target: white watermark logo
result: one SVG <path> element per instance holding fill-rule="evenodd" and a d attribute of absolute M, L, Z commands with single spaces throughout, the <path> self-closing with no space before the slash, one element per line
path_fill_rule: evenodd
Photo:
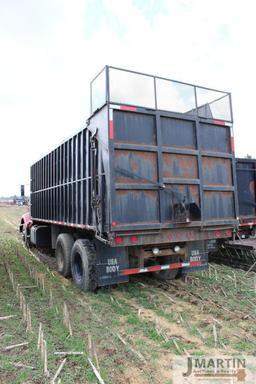
<path fill-rule="evenodd" d="M 195 384 L 193 383 L 210 384 L 216 383 L 218 384 L 227 383 L 256 384 L 256 358 L 253 356 L 194 356 L 187 357 L 175 357 L 173 361 L 173 384 Z"/>

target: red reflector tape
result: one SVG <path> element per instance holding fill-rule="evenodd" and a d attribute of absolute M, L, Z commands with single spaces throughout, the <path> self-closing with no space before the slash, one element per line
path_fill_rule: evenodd
<path fill-rule="evenodd" d="M 231 147 L 233 154 L 235 151 L 234 138 L 235 137 L 231 136 Z"/>
<path fill-rule="evenodd" d="M 176 263 L 164 265 L 159 266 L 159 265 L 142 268 L 124 269 L 126 270 L 120 271 L 121 276 L 122 275 L 129 275 L 142 273 L 149 272 L 154 272 L 162 270 L 171 269 L 175 269 L 187 267 L 194 267 L 199 266 L 204 264 L 204 262 L 202 261 L 194 261 L 192 262 Z"/>
<path fill-rule="evenodd" d="M 113 120 L 110 120 L 109 123 L 109 139 L 114 139 L 114 131 Z"/>
<path fill-rule="evenodd" d="M 120 110 L 132 111 L 136 111 L 138 109 L 136 107 L 128 106 L 120 106 Z"/>
<path fill-rule="evenodd" d="M 213 120 L 214 124 L 223 125 L 225 125 L 225 121 L 221 120 Z"/>

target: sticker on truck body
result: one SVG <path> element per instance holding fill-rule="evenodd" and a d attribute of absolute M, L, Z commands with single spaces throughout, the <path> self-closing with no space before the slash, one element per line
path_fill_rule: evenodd
<path fill-rule="evenodd" d="M 121 275 L 120 271 L 129 267 L 129 261 L 128 257 L 127 248 L 123 247 L 117 247 L 119 248 L 105 246 L 105 245 L 99 242 L 94 242 L 96 243 L 97 257 L 97 265 L 98 285 L 103 286 L 121 283 L 129 280 L 128 276 Z"/>
<path fill-rule="evenodd" d="M 118 273 L 120 269 L 120 265 L 118 263 L 117 258 L 113 258 L 111 259 L 107 259 L 106 273 Z"/>

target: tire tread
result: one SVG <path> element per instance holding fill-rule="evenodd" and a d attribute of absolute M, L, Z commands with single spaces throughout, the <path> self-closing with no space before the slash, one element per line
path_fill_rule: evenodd
<path fill-rule="evenodd" d="M 74 244 L 72 251 L 72 256 L 74 252 L 77 247 L 79 249 L 81 258 L 85 257 L 87 258 L 87 262 L 82 265 L 86 264 L 86 267 L 88 270 L 86 274 L 88 278 L 83 277 L 81 284 L 77 284 L 75 280 L 74 272 L 72 272 L 73 278 L 76 284 L 83 290 L 92 292 L 96 290 L 98 283 L 96 265 L 96 249 L 94 244 L 91 240 L 85 239 L 78 239 Z M 71 268 L 73 271 L 72 264 L 72 260 L 71 263 Z"/>
<path fill-rule="evenodd" d="M 69 277 L 71 274 L 71 252 L 74 242 L 74 240 L 72 236 L 68 233 L 62 233 L 58 235 L 58 236 L 56 244 L 56 249 L 57 251 L 58 242 L 61 242 L 61 245 L 63 250 L 64 266 L 62 271 L 58 271 L 65 277 Z"/>

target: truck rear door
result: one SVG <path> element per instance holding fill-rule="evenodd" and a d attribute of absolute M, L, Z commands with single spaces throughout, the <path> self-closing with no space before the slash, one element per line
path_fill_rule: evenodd
<path fill-rule="evenodd" d="M 119 106 L 114 105 L 110 111 L 110 131 L 112 171 L 112 193 L 111 204 L 112 216 L 111 220 L 112 230 L 126 230 L 171 228 L 176 224 L 197 225 L 214 225 L 232 223 L 235 219 L 235 205 L 232 142 L 230 126 L 221 121 L 212 120 L 208 121 L 195 116 L 181 116 L 175 113 L 159 111 L 147 111 L 143 108 Z"/>

